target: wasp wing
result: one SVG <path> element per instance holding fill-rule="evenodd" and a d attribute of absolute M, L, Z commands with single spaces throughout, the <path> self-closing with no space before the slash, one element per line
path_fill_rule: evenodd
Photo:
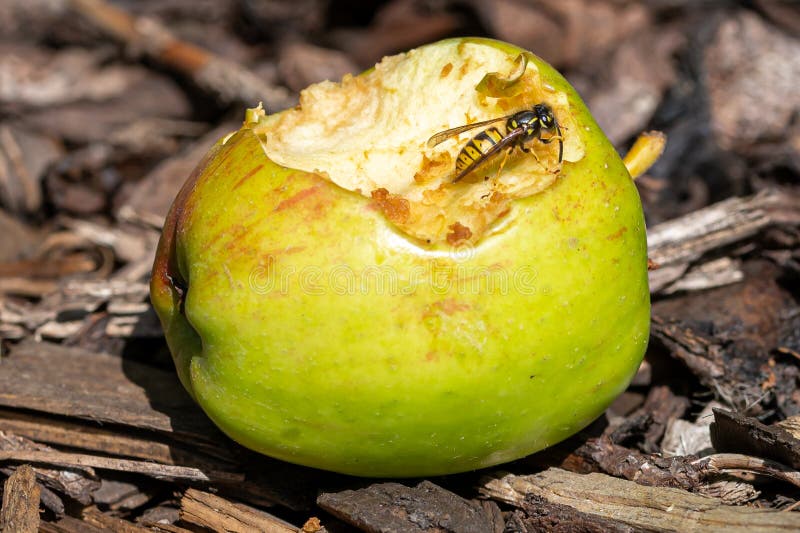
<path fill-rule="evenodd" d="M 432 136 L 427 142 L 427 147 L 432 148 L 450 138 L 470 130 L 495 123 L 510 118 L 513 114 L 511 115 L 503 116 L 488 120 L 462 126 L 442 131 Z"/>
<path fill-rule="evenodd" d="M 486 162 L 509 145 L 512 145 L 516 142 L 517 138 L 524 134 L 524 128 L 519 128 L 512 130 L 504 137 L 487 151 L 478 159 L 476 160 L 463 170 L 454 178 L 453 183 L 460 181 L 465 176 Z"/>

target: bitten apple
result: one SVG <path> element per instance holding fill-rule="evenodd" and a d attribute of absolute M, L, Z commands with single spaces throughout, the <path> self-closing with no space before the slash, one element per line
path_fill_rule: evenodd
<path fill-rule="evenodd" d="M 243 128 L 219 141 L 186 182 L 167 218 L 154 267 L 150 290 L 182 383 L 211 419 L 235 441 L 270 456 L 309 466 L 362 476 L 422 476 L 466 471 L 516 459 L 558 442 L 590 423 L 625 389 L 642 359 L 648 339 L 649 307 L 645 230 L 640 200 L 627 169 L 572 87 L 555 70 L 534 55 L 504 43 L 481 39 L 447 40 L 387 58 L 363 75 L 308 87 L 295 108 L 267 116 L 259 107 L 248 112 Z M 427 139 L 441 131 L 514 114 L 541 103 L 551 109 L 560 129 L 492 154 L 489 145 L 478 145 L 481 164 L 456 182 L 456 160 L 469 141 L 492 127 L 499 139 L 513 133 L 504 120 L 469 130 L 430 147 Z"/>

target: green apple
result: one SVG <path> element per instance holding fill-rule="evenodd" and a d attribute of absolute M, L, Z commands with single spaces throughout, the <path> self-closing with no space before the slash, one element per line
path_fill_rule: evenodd
<path fill-rule="evenodd" d="M 645 228 L 639 197 L 627 169 L 571 86 L 542 59 L 504 43 L 482 39 L 446 40 L 388 58 L 361 76 L 318 84 L 303 91 L 298 107 L 268 116 L 259 107 L 249 111 L 242 129 L 219 141 L 185 184 L 167 218 L 153 271 L 151 294 L 183 385 L 221 430 L 246 447 L 285 461 L 354 475 L 403 477 L 455 473 L 510 461 L 554 444 L 589 424 L 625 389 L 641 361 L 648 340 L 649 314 Z M 456 160 L 471 138 L 493 126 L 500 136 L 508 134 L 505 120 L 468 131 L 430 147 L 428 138 L 444 130 L 513 114 L 542 103 L 552 110 L 561 132 L 560 139 L 552 128 L 520 147 L 487 158 L 477 169 L 455 182 Z"/>

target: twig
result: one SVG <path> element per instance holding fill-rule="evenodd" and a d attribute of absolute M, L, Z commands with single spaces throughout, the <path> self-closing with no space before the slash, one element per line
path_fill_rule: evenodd
<path fill-rule="evenodd" d="M 768 459 L 764 459 L 740 454 L 724 453 L 720 453 L 701 458 L 693 463 L 698 467 L 705 468 L 711 473 L 725 473 L 725 470 L 748 471 L 769 476 L 792 484 L 800 488 L 800 472 L 780 463 Z"/>

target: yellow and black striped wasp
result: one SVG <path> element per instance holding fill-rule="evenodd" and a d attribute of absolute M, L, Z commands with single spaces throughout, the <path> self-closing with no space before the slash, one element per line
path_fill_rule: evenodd
<path fill-rule="evenodd" d="M 490 127 L 474 136 L 459 153 L 456 163 L 456 175 L 453 182 L 457 182 L 506 148 L 506 155 L 500 165 L 499 174 L 514 148 L 518 148 L 526 153 L 531 153 L 531 149 L 525 147 L 525 144 L 534 139 L 546 144 L 558 139 L 559 145 L 558 163 L 561 163 L 563 158 L 563 141 L 560 127 L 551 108 L 545 103 L 535 104 L 532 109 L 520 111 L 513 114 L 446 130 L 433 135 L 428 141 L 428 146 L 433 147 L 452 137 L 470 130 L 506 120 L 505 135 L 496 127 Z M 542 134 L 549 134 L 549 137 L 543 138 Z"/>

